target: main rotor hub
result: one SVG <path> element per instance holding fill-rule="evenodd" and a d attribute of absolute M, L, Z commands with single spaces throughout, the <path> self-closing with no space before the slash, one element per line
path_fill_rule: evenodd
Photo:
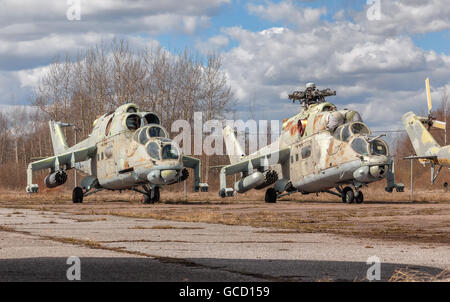
<path fill-rule="evenodd" d="M 315 89 L 316 87 L 315 83 L 309 82 L 311 83 L 307 83 L 306 85 L 306 89 Z"/>

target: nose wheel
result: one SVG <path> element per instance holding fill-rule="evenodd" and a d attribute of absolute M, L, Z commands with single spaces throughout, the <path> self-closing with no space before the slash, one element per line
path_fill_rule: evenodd
<path fill-rule="evenodd" d="M 364 199 L 364 197 L 363 193 L 359 190 L 357 189 L 356 193 L 351 187 L 345 187 L 343 190 L 341 195 L 343 203 L 352 204 L 350 203 L 355 203 L 359 204 L 363 203 Z"/>
<path fill-rule="evenodd" d="M 266 190 L 265 198 L 265 202 L 268 203 L 276 203 L 277 199 L 277 193 L 275 189 L 274 188 L 270 188 Z"/>
<path fill-rule="evenodd" d="M 152 189 L 146 190 L 146 194 L 144 194 L 143 199 L 143 203 L 146 204 L 152 204 L 160 201 L 160 193 L 159 186 L 158 188 L 157 186 Z"/>
<path fill-rule="evenodd" d="M 354 202 L 354 197 L 355 197 L 353 189 L 350 187 L 345 187 L 342 193 L 342 199 L 343 203 L 345 203 L 349 204 Z"/>
<path fill-rule="evenodd" d="M 363 203 L 364 199 L 363 193 L 360 191 L 358 191 L 355 196 L 355 201 L 358 205 L 359 204 Z"/>
<path fill-rule="evenodd" d="M 73 190 L 72 199 L 73 203 L 82 203 L 83 201 L 83 195 L 84 195 L 83 191 L 81 187 L 75 187 Z"/>

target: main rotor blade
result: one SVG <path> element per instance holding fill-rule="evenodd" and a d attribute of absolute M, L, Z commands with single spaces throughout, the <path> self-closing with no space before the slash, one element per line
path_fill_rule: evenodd
<path fill-rule="evenodd" d="M 433 121 L 432 126 L 436 128 L 438 128 L 444 130 L 446 129 L 446 123 L 441 121 Z"/>
<path fill-rule="evenodd" d="M 430 114 L 432 109 L 431 95 L 430 90 L 430 83 L 429 78 L 426 78 L 426 92 L 428 104 L 428 114 Z"/>

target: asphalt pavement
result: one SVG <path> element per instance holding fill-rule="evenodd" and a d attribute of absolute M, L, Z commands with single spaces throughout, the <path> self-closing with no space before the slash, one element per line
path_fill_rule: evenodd
<path fill-rule="evenodd" d="M 73 273 L 74 263 L 67 260 L 72 256 L 79 258 L 79 278 L 83 281 L 222 281 L 226 282 L 241 281 L 366 281 L 368 269 L 372 274 L 376 259 L 380 260 L 380 280 L 387 280 L 397 268 L 415 269 L 432 274 L 437 274 L 450 265 L 450 246 L 441 244 L 409 243 L 354 238 L 322 233 L 295 233 L 277 229 L 202 223 L 197 223 L 123 217 L 106 215 L 80 215 L 23 209 L 0 209 L 0 281 L 68 281 L 68 271 Z"/>

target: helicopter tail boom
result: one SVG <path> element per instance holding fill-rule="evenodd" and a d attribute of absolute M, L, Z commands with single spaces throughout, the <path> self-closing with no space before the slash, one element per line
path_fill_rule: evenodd
<path fill-rule="evenodd" d="M 59 123 L 52 120 L 49 123 L 51 137 L 54 153 L 54 155 L 58 155 L 62 153 L 67 149 L 68 149 L 68 145 L 64 134 L 62 130 L 62 125 Z"/>
<path fill-rule="evenodd" d="M 417 116 L 413 112 L 409 112 L 404 114 L 402 118 L 403 123 L 417 156 L 421 157 L 428 156 L 434 156 L 439 151 L 440 146 L 426 128 L 422 122 L 422 118 Z"/>

